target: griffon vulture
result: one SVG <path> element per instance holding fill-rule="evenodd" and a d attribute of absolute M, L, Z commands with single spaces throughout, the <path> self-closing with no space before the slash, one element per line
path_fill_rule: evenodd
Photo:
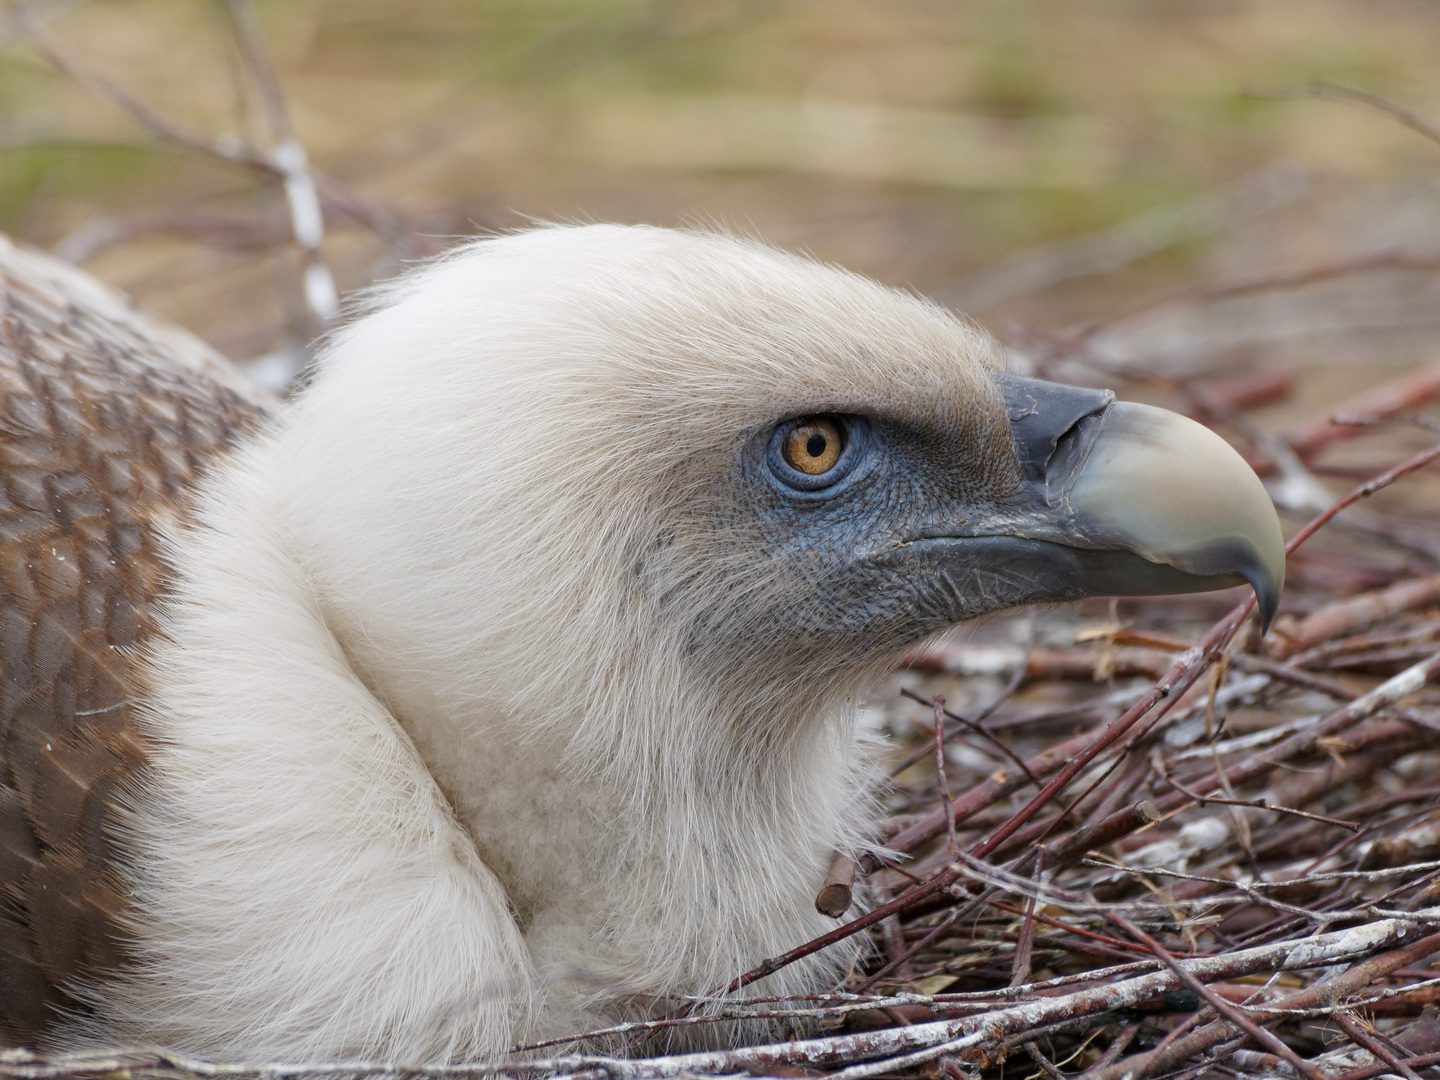
<path fill-rule="evenodd" d="M 707 992 L 748 967 L 833 927 L 812 902 L 832 852 L 864 843 L 875 741 L 855 720 L 865 688 L 911 645 L 962 620 L 1028 602 L 1252 585 L 1270 614 L 1284 573 L 1279 523 L 1257 478 L 1222 440 L 1187 419 L 1098 392 L 1004 374 L 984 333 L 923 299 L 739 238 L 648 228 L 547 228 L 470 244 L 398 280 L 330 343 L 309 385 L 285 411 L 267 406 L 198 345 L 137 316 L 82 275 L 9 248 L 0 260 L 7 308 L 0 350 L 0 625 L 5 773 L 0 783 L 0 1036 L 27 1045 L 151 1042 L 221 1059 L 475 1058 L 626 1015 L 636 996 Z M 832 985 L 853 952 L 832 950 L 786 969 L 757 988 L 791 993 Z"/>

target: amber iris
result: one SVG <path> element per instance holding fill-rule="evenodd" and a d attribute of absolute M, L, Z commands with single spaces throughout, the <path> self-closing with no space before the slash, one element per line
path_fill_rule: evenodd
<path fill-rule="evenodd" d="M 803 420 L 796 424 L 786 437 L 783 445 L 782 454 L 785 462 L 798 471 L 814 477 L 829 471 L 839 459 L 843 446 L 843 436 L 837 424 L 823 416 Z"/>

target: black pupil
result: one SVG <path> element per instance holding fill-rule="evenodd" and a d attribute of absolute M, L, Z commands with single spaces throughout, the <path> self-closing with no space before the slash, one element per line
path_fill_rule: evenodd
<path fill-rule="evenodd" d="M 820 458 L 824 453 L 827 446 L 827 440 L 825 435 L 817 432 L 811 435 L 806 444 L 806 449 L 809 455 L 814 458 Z"/>

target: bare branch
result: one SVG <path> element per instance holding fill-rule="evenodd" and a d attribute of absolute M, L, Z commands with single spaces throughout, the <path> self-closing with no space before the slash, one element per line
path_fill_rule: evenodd
<path fill-rule="evenodd" d="M 1369 92 L 1321 80 L 1316 80 L 1304 86 L 1249 87 L 1244 91 L 1248 96 L 1274 98 L 1309 98 L 1357 105 L 1388 116 L 1433 142 L 1440 143 L 1440 126 L 1418 113 L 1394 101 Z"/>

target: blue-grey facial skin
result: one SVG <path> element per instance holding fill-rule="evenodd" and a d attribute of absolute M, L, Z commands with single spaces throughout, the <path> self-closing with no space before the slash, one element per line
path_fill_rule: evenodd
<path fill-rule="evenodd" d="M 845 430 L 846 446 L 834 470 L 841 478 L 825 486 L 799 487 L 777 452 L 790 420 L 750 434 L 739 453 L 738 483 L 722 501 L 738 511 L 718 529 L 735 561 L 728 568 L 733 588 L 722 603 L 691 614 L 695 621 L 694 641 L 704 654 L 731 656 L 762 647 L 829 669 L 888 655 L 956 622 L 1040 597 L 1031 585 L 987 580 L 982 551 L 966 587 L 957 587 L 956 566 L 930 566 L 915 545 L 926 537 L 964 535 L 1005 514 L 1002 508 L 1024 488 L 1013 446 L 983 446 L 970 432 L 922 428 L 881 415 L 829 414 Z"/>
<path fill-rule="evenodd" d="M 755 511 L 769 556 L 803 577 L 809 602 L 796 595 L 789 614 L 799 624 L 786 628 L 796 636 L 846 640 L 862 651 L 895 651 L 961 621 L 1020 604 L 1088 595 L 1071 581 L 1057 577 L 1049 545 L 986 534 L 1007 527 L 1023 503 L 1026 488 L 1014 450 L 1008 447 L 1009 468 L 978 473 L 960 463 L 982 458 L 963 435 L 944 437 L 880 417 L 841 417 L 858 460 L 836 485 L 803 492 L 793 489 L 773 466 L 773 441 L 761 434 L 747 449 L 745 470 L 755 490 Z"/>
<path fill-rule="evenodd" d="M 1010 425 L 973 433 L 959 423 L 942 428 L 875 413 L 813 412 L 843 426 L 847 443 L 839 461 L 823 478 L 806 477 L 784 463 L 778 449 L 796 416 L 746 435 L 738 450 L 737 470 L 718 493 L 710 553 L 719 557 L 728 586 L 722 597 L 685 598 L 684 569 L 669 563 L 671 614 L 692 620 L 690 639 L 700 654 L 739 656 L 765 649 L 831 670 L 894 653 L 956 623 L 1009 607 L 1101 595 L 1150 595 L 1226 588 L 1250 579 L 1268 612 L 1279 584 L 1249 541 L 1221 539 L 1186 549 L 1185 559 L 1203 555 L 1204 573 L 1189 573 L 1125 549 L 1113 530 L 1097 543 L 1085 507 L 1072 505 L 1069 493 L 1089 462 L 1115 399 L 1109 394 L 1003 375 Z"/>

